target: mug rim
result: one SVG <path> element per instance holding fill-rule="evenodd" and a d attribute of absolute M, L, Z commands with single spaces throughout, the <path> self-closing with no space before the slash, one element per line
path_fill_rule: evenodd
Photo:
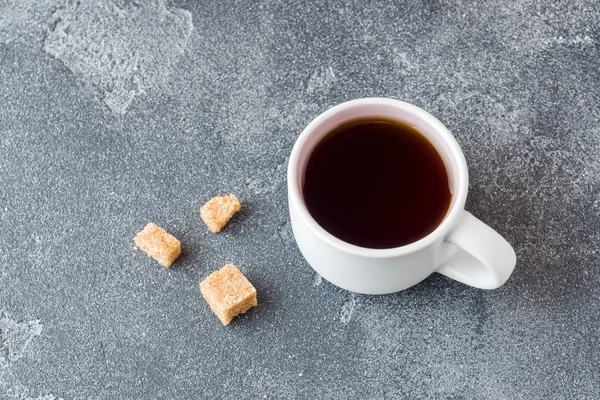
<path fill-rule="evenodd" d="M 371 258 L 384 258 L 395 257 L 413 253 L 429 246 L 439 239 L 447 235 L 462 215 L 466 201 L 468 186 L 468 172 L 465 157 L 457 141 L 448 129 L 433 115 L 419 107 L 403 101 L 389 98 L 381 98 L 373 97 L 352 100 L 339 104 L 323 112 L 309 123 L 296 140 L 289 158 L 287 175 L 288 187 L 288 199 L 291 207 L 295 207 L 298 214 L 311 231 L 328 244 L 346 253 Z M 434 230 L 424 237 L 414 242 L 398 247 L 382 249 L 367 248 L 348 243 L 331 234 L 319 225 L 309 212 L 302 199 L 297 178 L 298 165 L 301 151 L 305 148 L 307 140 L 315 129 L 330 117 L 349 108 L 361 105 L 379 105 L 377 104 L 395 107 L 408 112 L 432 126 L 435 132 L 448 146 L 451 154 L 446 155 L 451 158 L 451 163 L 456 163 L 458 175 L 455 179 L 457 183 L 453 195 L 457 198 L 451 205 L 444 219 Z"/>

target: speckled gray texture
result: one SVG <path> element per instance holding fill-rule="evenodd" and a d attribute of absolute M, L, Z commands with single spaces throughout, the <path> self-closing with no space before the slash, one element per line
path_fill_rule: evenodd
<path fill-rule="evenodd" d="M 0 308 L 13 324 L 38 324 L 19 358 L 5 363 L 0 373 L 0 398 L 127 399 L 267 398 L 276 399 L 318 398 L 539 399 L 599 399 L 600 391 L 600 4 L 594 1 L 535 1 L 287 2 L 167 2 L 168 9 L 189 11 L 193 25 L 186 47 L 174 62 L 161 64 L 160 85 L 149 85 L 121 116 L 111 112 L 79 78 L 42 50 L 43 40 L 54 28 L 52 2 L 1 1 L 0 57 Z M 293 243 L 286 207 L 285 171 L 288 154 L 300 130 L 320 112 L 347 99 L 381 95 L 405 100 L 431 111 L 455 133 L 470 166 L 469 210 L 503 234 L 515 247 L 519 262 L 508 284 L 493 292 L 474 289 L 437 275 L 402 293 L 379 297 L 350 294 L 316 277 Z M 228 262 L 236 263 L 258 289 L 260 306 L 223 328 L 199 295 L 198 281 Z M 149 220 L 157 223 L 183 241 L 183 254 L 169 271 L 133 249 L 132 238 Z M 230 192 L 237 194 L 245 207 L 220 235 L 209 234 L 199 219 L 198 208 L 213 195 Z M 155 55 L 139 50 L 144 63 Z M 94 33 L 82 29 L 78 41 Z M 159 35 L 147 27 L 144 35 Z"/>

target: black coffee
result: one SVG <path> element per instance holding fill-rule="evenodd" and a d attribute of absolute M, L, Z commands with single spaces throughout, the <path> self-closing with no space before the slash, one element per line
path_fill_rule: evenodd
<path fill-rule="evenodd" d="M 380 249 L 397 247 L 417 241 L 432 232 L 444 218 L 451 201 L 451 196 L 447 171 L 440 155 L 431 143 L 416 129 L 400 121 L 383 118 L 369 118 L 349 121 L 331 131 L 315 147 L 306 165 L 303 193 L 305 203 L 312 217 L 326 230 L 343 241 L 362 247 Z"/>

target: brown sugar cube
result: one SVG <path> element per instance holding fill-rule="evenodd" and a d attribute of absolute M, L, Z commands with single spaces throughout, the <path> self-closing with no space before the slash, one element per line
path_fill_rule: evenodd
<path fill-rule="evenodd" d="M 233 215 L 235 213 L 240 210 L 241 205 L 236 196 L 231 194 L 223 196 L 218 196 L 211 199 L 199 209 L 201 218 L 211 232 L 216 233 L 220 231 L 227 223 Z"/>
<path fill-rule="evenodd" d="M 257 301 L 256 290 L 253 286 L 234 264 L 227 264 L 219 270 L 214 272 L 204 279 L 200 284 L 200 291 L 212 310 L 217 316 L 223 325 L 228 325 L 235 316 L 242 314 L 251 308 L 257 305 Z"/>
<path fill-rule="evenodd" d="M 177 258 L 180 254 L 181 250 L 181 245 L 180 241 L 160 227 L 153 223 L 148 223 L 141 232 L 138 233 L 134 239 L 136 246 L 145 252 L 149 256 L 153 258 L 163 266 L 168 268 Z"/>

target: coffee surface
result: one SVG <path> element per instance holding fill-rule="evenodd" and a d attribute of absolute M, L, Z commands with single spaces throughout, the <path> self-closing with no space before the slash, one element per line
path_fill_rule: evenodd
<path fill-rule="evenodd" d="M 315 147 L 306 165 L 303 187 L 304 201 L 310 213 L 320 226 L 343 241 L 362 247 L 380 249 L 399 247 L 417 241 L 432 232 L 439 224 L 447 213 L 452 197 L 449 186 L 448 175 L 443 160 L 433 145 L 415 128 L 401 121 L 383 118 L 370 118 L 349 121 L 337 127 L 326 135 Z"/>

